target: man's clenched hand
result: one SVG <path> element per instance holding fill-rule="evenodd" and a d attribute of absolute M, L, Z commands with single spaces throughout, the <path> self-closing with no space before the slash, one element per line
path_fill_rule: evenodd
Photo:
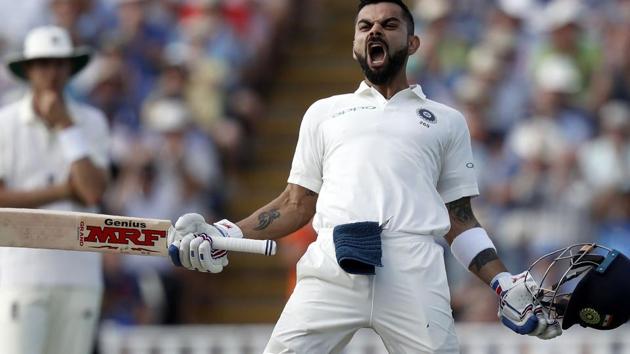
<path fill-rule="evenodd" d="M 181 216 L 177 221 L 174 228 L 170 230 L 168 235 L 169 255 L 173 263 L 177 266 L 182 266 L 188 269 L 214 273 L 218 273 L 222 271 L 224 267 L 228 265 L 227 251 L 213 248 L 212 245 L 212 239 L 218 237 L 233 237 L 242 238 L 243 234 L 238 226 L 227 220 L 222 220 L 213 224 L 207 224 L 202 216 L 198 214 L 191 213 Z"/>
<path fill-rule="evenodd" d="M 504 325 L 511 329 L 516 333 L 536 336 L 542 339 L 550 339 L 562 334 L 562 330 L 558 321 L 554 319 L 550 319 L 548 315 L 534 295 L 538 293 L 539 287 L 528 272 L 524 272 L 516 275 L 512 275 L 508 273 L 502 273 L 496 276 L 491 283 L 492 288 L 496 291 L 500 298 L 498 315 Z"/>

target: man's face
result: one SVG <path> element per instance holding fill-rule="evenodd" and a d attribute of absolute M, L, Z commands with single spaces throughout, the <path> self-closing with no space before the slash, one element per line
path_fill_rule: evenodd
<path fill-rule="evenodd" d="M 54 59 L 37 59 L 30 61 L 25 64 L 25 72 L 30 84 L 34 90 L 62 90 L 67 82 L 71 74 L 71 63 L 69 59 Z"/>
<path fill-rule="evenodd" d="M 402 10 L 398 5 L 391 3 L 378 3 L 363 7 L 357 17 L 353 48 L 353 57 L 358 61 L 362 68 L 365 76 L 372 84 L 381 85 L 391 81 L 404 67 L 409 53 L 409 35 L 407 29 L 407 23 L 404 19 Z"/>

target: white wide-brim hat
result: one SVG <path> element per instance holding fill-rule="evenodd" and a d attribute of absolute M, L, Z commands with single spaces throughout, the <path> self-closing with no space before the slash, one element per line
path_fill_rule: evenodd
<path fill-rule="evenodd" d="M 53 26 L 44 26 L 38 27 L 30 31 L 25 38 L 23 50 L 21 53 L 13 54 L 8 56 L 6 61 L 9 69 L 15 76 L 23 80 L 27 80 L 23 64 L 29 61 L 37 59 L 70 59 L 72 67 L 71 76 L 82 70 L 87 64 L 91 57 L 91 50 L 86 47 L 74 47 L 67 31 L 61 27 Z"/>

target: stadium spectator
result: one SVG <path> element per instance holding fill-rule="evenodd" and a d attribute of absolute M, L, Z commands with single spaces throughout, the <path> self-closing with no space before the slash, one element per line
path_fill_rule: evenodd
<path fill-rule="evenodd" d="M 584 144 L 579 151 L 577 160 L 581 175 L 594 195 L 611 190 L 622 190 L 630 179 L 630 108 L 626 102 L 618 101 L 610 101 L 600 109 L 599 114 L 601 125 L 601 133 L 594 139 Z"/>
<path fill-rule="evenodd" d="M 586 10 L 582 2 L 571 0 L 553 0 L 543 9 L 540 21 L 543 31 L 549 35 L 548 40 L 543 42 L 541 46 L 533 55 L 533 71 L 539 71 L 545 65 L 542 61 L 550 56 L 563 56 L 576 67 L 578 75 L 576 85 L 577 98 L 581 104 L 585 103 L 586 95 L 591 83 L 594 72 L 599 67 L 601 59 L 601 50 L 597 44 L 588 37 L 582 27 Z"/>
<path fill-rule="evenodd" d="M 138 99 L 143 100 L 147 96 L 157 77 L 163 61 L 163 49 L 170 35 L 166 24 L 149 21 L 147 8 L 149 0 L 118 0 L 117 9 L 117 22 L 110 32 L 106 34 L 107 41 L 117 43 L 124 59 L 130 70 L 138 76 L 137 80 L 133 82 L 135 95 Z"/>
<path fill-rule="evenodd" d="M 136 325 L 157 323 L 151 316 L 151 312 L 148 307 L 143 298 L 139 280 L 135 273 L 130 272 L 122 265 L 122 257 L 114 254 L 106 254 L 103 258 L 105 293 L 102 309 L 101 321 L 112 322 L 123 325 Z"/>
<path fill-rule="evenodd" d="M 535 74 L 532 101 L 532 120 L 548 120 L 557 130 L 562 141 L 574 149 L 592 137 L 594 132 L 594 124 L 583 109 L 572 102 L 572 97 L 580 92 L 579 72 L 570 58 L 559 56 L 548 56 L 542 60 Z"/>
<path fill-rule="evenodd" d="M 221 171 L 217 155 L 211 142 L 201 133 L 195 130 L 191 124 L 190 111 L 181 100 L 171 98 L 157 100 L 146 104 L 143 114 L 143 123 L 147 129 L 147 135 L 143 137 L 143 143 L 133 156 L 128 156 L 123 166 L 119 180 L 111 193 L 112 198 L 108 201 L 109 209 L 123 215 L 159 218 L 175 220 L 182 211 L 198 210 L 211 219 L 216 219 L 216 213 L 211 204 L 219 198 L 213 198 L 220 189 L 221 179 Z"/>
<path fill-rule="evenodd" d="M 62 27 L 44 26 L 31 30 L 25 40 L 23 50 L 8 60 L 9 70 L 19 79 L 28 85 L 28 91 L 21 99 L 2 108 L 0 115 L 3 127 L 0 131 L 0 206 L 97 212 L 108 182 L 109 134 L 105 118 L 101 112 L 92 107 L 74 101 L 64 93 L 67 82 L 88 63 L 91 55 L 86 48 L 74 48 L 68 33 Z M 90 351 L 100 308 L 103 287 L 100 253 L 20 248 L 0 248 L 0 352 L 13 354 L 50 353 L 84 354 Z"/>
<path fill-rule="evenodd" d="M 50 18 L 46 21 L 66 29 L 69 32 L 75 44 L 84 45 L 89 45 L 93 47 L 97 47 L 102 33 L 107 30 L 113 20 L 113 14 L 97 0 L 48 0 L 48 7 L 50 11 L 46 12 Z"/>
<path fill-rule="evenodd" d="M 408 70 L 411 74 L 410 80 L 419 79 L 425 92 L 435 99 L 446 104 L 453 104 L 454 100 L 450 87 L 454 78 L 463 71 L 466 63 L 467 44 L 460 35 L 453 27 L 451 14 L 452 8 L 448 2 L 440 0 L 423 0 L 418 2 L 415 13 L 420 19 L 422 38 L 422 45 L 423 49 L 411 58 Z"/>
<path fill-rule="evenodd" d="M 594 76 L 591 91 L 592 94 L 589 108 L 593 111 L 597 111 L 603 104 L 609 100 L 614 100 L 630 102 L 630 57 L 628 54 L 630 51 L 630 14 L 630 10 L 623 11 L 623 8 L 619 9 L 613 7 L 607 21 L 602 25 L 601 31 L 606 34 L 602 38 L 602 65 Z M 621 7 L 623 2 L 619 1 L 617 5 Z M 627 1 L 625 7 L 630 8 Z"/>

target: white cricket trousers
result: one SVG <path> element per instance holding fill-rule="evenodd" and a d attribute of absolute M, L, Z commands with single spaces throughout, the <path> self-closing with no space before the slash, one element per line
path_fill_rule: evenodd
<path fill-rule="evenodd" d="M 359 328 L 371 328 L 380 336 L 389 353 L 396 354 L 459 354 L 459 347 L 454 328 L 442 248 L 430 237 L 406 234 L 382 233 L 382 267 L 376 267 L 376 275 L 351 275 L 342 270 L 336 260 L 331 230 L 322 230 L 297 265 L 297 284 L 276 325 L 264 352 L 266 354 L 315 354 L 338 353 L 344 348 Z"/>
<path fill-rule="evenodd" d="M 97 321 L 99 317 L 102 293 L 100 289 L 59 286 L 60 287 L 40 287 L 0 288 L 0 353 L 5 354 L 88 354 L 92 352 Z"/>

